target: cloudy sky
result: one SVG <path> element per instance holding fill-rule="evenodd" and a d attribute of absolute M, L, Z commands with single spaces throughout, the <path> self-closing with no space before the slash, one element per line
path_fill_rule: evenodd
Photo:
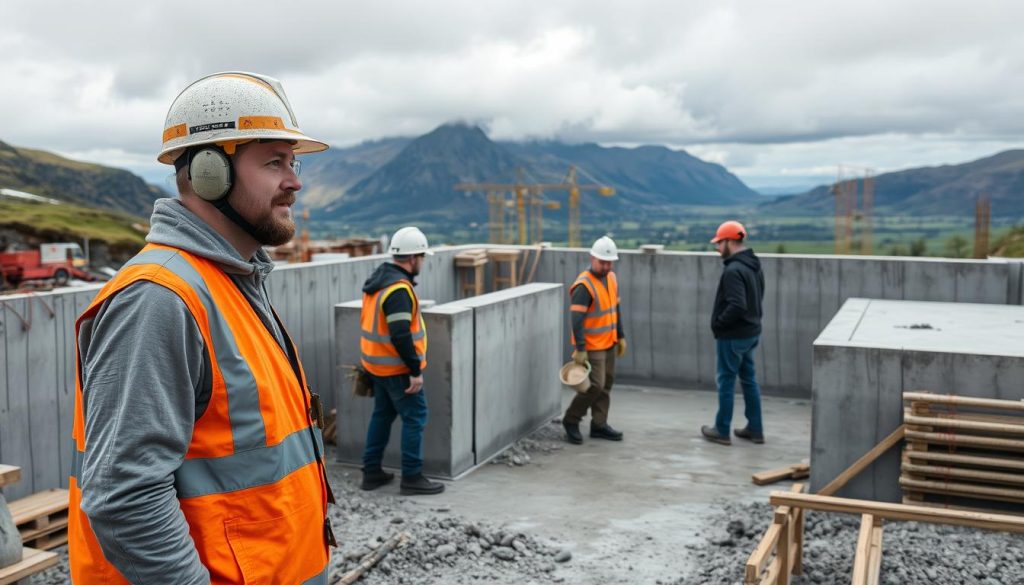
<path fill-rule="evenodd" d="M 159 183 L 168 171 L 155 162 L 165 112 L 178 91 L 195 78 L 218 70 L 250 70 L 276 76 L 283 82 L 304 131 L 339 146 L 394 135 L 417 135 L 451 119 L 481 123 L 495 139 L 546 138 L 620 145 L 665 144 L 723 164 L 754 187 L 801 185 L 834 176 L 837 163 L 872 167 L 879 172 L 912 166 L 962 162 L 1024 144 L 1024 3 L 1005 1 L 822 1 L 542 0 L 320 2 L 190 2 L 4 0 L 0 14 L 0 140 L 129 169 Z"/>

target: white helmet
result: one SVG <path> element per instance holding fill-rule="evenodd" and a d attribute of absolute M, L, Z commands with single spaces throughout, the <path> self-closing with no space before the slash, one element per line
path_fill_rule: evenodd
<path fill-rule="evenodd" d="M 395 232 L 391 240 L 388 252 L 392 255 L 413 255 L 422 254 L 433 255 L 432 251 L 428 250 L 428 244 L 426 236 L 416 227 L 404 227 Z"/>
<path fill-rule="evenodd" d="M 619 258 L 617 252 L 617 247 L 613 240 L 608 236 L 604 236 L 595 241 L 590 251 L 590 255 L 600 260 L 607 261 L 617 261 Z"/>
<path fill-rule="evenodd" d="M 204 77 L 192 83 L 179 94 L 170 107 L 165 121 L 159 162 L 170 165 L 186 148 L 207 144 L 223 144 L 228 155 L 232 154 L 236 142 L 257 139 L 277 139 L 293 141 L 295 154 L 325 151 L 329 145 L 305 135 L 300 129 L 282 86 L 278 80 L 264 75 L 242 72 L 223 72 Z"/>

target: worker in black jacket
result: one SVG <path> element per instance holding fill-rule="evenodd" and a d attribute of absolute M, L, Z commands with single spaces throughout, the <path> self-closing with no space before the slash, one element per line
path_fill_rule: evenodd
<path fill-rule="evenodd" d="M 414 286 L 426 256 L 431 254 L 426 237 L 417 227 L 406 227 L 395 232 L 389 248 L 393 262 L 381 264 L 364 284 L 361 316 L 360 363 L 371 377 L 374 393 L 374 408 L 368 429 L 363 459 L 362 490 L 374 490 L 390 482 L 394 475 L 382 469 L 383 454 L 389 440 L 392 423 L 399 416 L 402 421 L 401 447 L 402 457 L 402 475 L 400 492 L 405 495 L 442 493 L 445 485 L 429 480 L 422 474 L 423 458 L 422 449 L 423 435 L 428 415 L 427 401 L 423 388 L 423 370 L 426 366 L 427 334 Z"/>
<path fill-rule="evenodd" d="M 711 325 L 716 342 L 719 406 L 714 426 L 702 426 L 701 431 L 706 440 L 725 445 L 731 445 L 730 430 L 732 421 L 735 381 L 739 377 L 743 393 L 747 426 L 734 432 L 736 436 L 759 444 L 764 442 L 764 432 L 761 412 L 760 390 L 756 378 L 754 355 L 761 335 L 762 303 L 764 292 L 764 278 L 759 260 L 752 250 L 744 247 L 747 231 L 738 221 L 727 221 L 718 228 L 715 238 L 711 240 L 725 262 L 717 291 Z"/>

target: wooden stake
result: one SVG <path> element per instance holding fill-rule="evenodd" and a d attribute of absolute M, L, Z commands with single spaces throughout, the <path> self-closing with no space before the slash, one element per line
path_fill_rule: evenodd
<path fill-rule="evenodd" d="M 359 565 L 341 577 L 341 579 L 334 584 L 336 585 L 350 585 L 358 580 L 371 568 L 381 561 L 391 550 L 403 546 L 410 538 L 408 533 L 401 532 L 394 535 L 374 551 L 364 556 Z"/>

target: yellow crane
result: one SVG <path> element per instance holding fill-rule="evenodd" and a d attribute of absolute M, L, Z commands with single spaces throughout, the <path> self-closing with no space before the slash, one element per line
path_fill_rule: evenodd
<path fill-rule="evenodd" d="M 528 231 L 532 231 L 537 242 L 543 237 L 543 209 L 559 209 L 561 204 L 542 198 L 546 191 L 568 191 L 569 216 L 568 243 L 569 247 L 579 247 L 581 227 L 580 218 L 580 192 L 585 191 L 594 191 L 603 196 L 610 196 L 616 194 L 613 188 L 597 184 L 579 184 L 577 180 L 577 168 L 571 165 L 566 176 L 561 183 L 526 183 L 522 178 L 522 169 L 517 174 L 517 183 L 458 183 L 454 188 L 461 191 L 480 191 L 489 193 L 490 215 L 491 223 L 490 232 L 493 243 L 498 229 L 504 234 L 504 222 L 505 198 L 494 196 L 499 192 L 509 192 L 513 194 L 517 222 L 518 240 L 519 245 L 528 245 Z M 532 222 L 532 230 L 527 215 L 527 206 L 529 202 Z M 492 224 L 499 216 L 501 220 L 501 227 L 497 228 Z"/>

